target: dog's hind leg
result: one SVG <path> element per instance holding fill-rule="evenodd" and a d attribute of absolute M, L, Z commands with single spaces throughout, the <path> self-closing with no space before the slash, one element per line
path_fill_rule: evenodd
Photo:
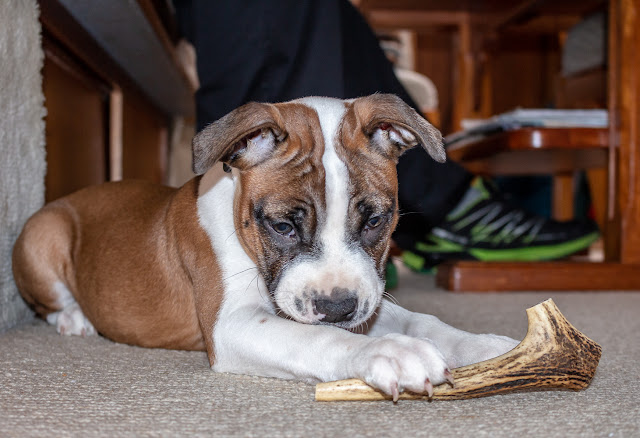
<path fill-rule="evenodd" d="M 55 326 L 59 334 L 84 336 L 96 333 L 95 328 L 82 312 L 71 291 L 74 283 L 72 253 L 74 234 L 73 219 L 68 207 L 62 202 L 56 202 L 42 209 L 28 220 L 14 247 L 12 260 L 14 279 L 23 297 L 39 315 Z"/>
<path fill-rule="evenodd" d="M 96 334 L 95 328 L 83 313 L 80 307 L 71 294 L 71 293 L 63 283 L 57 282 L 52 286 L 58 295 L 60 301 L 64 303 L 62 310 L 50 313 L 46 317 L 46 321 L 50 324 L 56 326 L 56 330 L 62 335 L 77 335 L 84 336 Z"/>

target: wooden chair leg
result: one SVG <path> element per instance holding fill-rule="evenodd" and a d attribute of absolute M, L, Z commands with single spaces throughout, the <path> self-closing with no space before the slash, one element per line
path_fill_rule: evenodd
<path fill-rule="evenodd" d="M 597 168 L 595 169 L 589 169 L 586 173 L 590 191 L 593 208 L 595 215 L 595 219 L 601 231 L 605 229 L 607 202 L 607 169 L 603 168 Z"/>
<path fill-rule="evenodd" d="M 553 175 L 552 202 L 552 215 L 553 219 L 561 221 L 570 220 L 574 218 L 574 204 L 575 182 L 574 173 L 561 173 Z"/>

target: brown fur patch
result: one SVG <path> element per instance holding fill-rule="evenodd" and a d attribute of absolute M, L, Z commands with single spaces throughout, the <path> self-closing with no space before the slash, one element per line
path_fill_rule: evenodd
<path fill-rule="evenodd" d="M 384 271 L 390 243 L 391 234 L 395 228 L 398 219 L 397 198 L 397 184 L 396 161 L 371 149 L 369 138 L 366 133 L 366 128 L 371 121 L 369 113 L 362 114 L 354 103 L 348 106 L 336 139 L 336 151 L 340 157 L 347 165 L 349 173 L 349 191 L 351 195 L 349 207 L 349 222 L 353 235 L 359 235 L 362 231 L 363 222 L 368 214 L 387 214 L 383 225 L 384 229 L 376 230 L 379 235 L 373 244 L 363 246 L 365 250 L 377 263 L 376 267 L 381 276 Z M 355 100 L 356 104 L 362 99 Z"/>
<path fill-rule="evenodd" d="M 347 164 L 350 180 L 349 192 L 351 196 L 349 208 L 349 216 L 353 235 L 362 234 L 362 222 L 369 215 L 379 215 L 385 217 L 384 229 L 374 229 L 376 234 L 371 236 L 369 245 L 366 238 L 362 237 L 365 249 L 376 262 L 379 274 L 383 274 L 389 249 L 391 235 L 398 221 L 397 181 L 396 164 L 399 157 L 405 150 L 419 144 L 437 161 L 444 161 L 445 155 L 440 132 L 395 95 L 383 94 L 375 94 L 346 103 L 346 111 L 335 143 L 337 153 Z M 379 128 L 384 125 L 394 126 L 398 135 L 402 136 L 403 129 L 410 133 L 398 143 L 390 139 L 388 135 L 381 135 Z M 353 224 L 360 224 L 360 229 L 355 228 Z"/>
<path fill-rule="evenodd" d="M 282 125 L 278 127 L 288 134 L 286 138 L 278 144 L 270 158 L 259 165 L 240 172 L 240 186 L 245 190 L 238 188 L 234 209 L 235 225 L 241 243 L 244 249 L 257 264 L 268 285 L 272 285 L 284 264 L 301 252 L 311 251 L 316 230 L 323 217 L 319 216 L 325 209 L 324 169 L 322 163 L 324 144 L 317 113 L 305 105 L 297 103 L 285 103 L 273 105 L 278 111 Z M 278 249 L 264 233 L 269 233 L 267 222 L 272 222 L 280 219 L 292 221 L 292 217 L 297 211 L 300 215 L 300 246 L 286 250 Z"/>
<path fill-rule="evenodd" d="M 42 316 L 59 309 L 52 300 L 52 281 L 60 281 L 67 285 L 85 315 L 100 333 L 114 341 L 141 346 L 193 350 L 207 350 L 212 364 L 214 359 L 211 335 L 223 293 L 219 284 L 220 272 L 207 235 L 199 225 L 196 212 L 197 182 L 196 178 L 178 190 L 142 182 L 111 183 L 79 191 L 45 207 L 33 217 L 16 244 L 14 256 L 14 270 L 20 291 Z"/>

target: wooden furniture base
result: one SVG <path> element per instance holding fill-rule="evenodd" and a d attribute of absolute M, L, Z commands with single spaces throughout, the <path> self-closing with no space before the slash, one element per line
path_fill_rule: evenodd
<path fill-rule="evenodd" d="M 459 261 L 438 266 L 436 281 L 437 285 L 451 291 L 460 292 L 495 292 L 518 291 L 573 291 L 640 290 L 640 265 L 600 262 L 575 262 L 567 261 L 530 263 Z"/>

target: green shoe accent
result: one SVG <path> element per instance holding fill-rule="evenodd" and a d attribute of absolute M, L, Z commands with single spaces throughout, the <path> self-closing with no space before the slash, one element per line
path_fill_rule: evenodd
<path fill-rule="evenodd" d="M 425 267 L 425 260 L 420 256 L 412 252 L 408 251 L 403 251 L 402 256 L 402 260 L 405 265 L 410 269 L 415 272 L 423 274 L 434 274 L 436 271 L 434 267 Z"/>
<path fill-rule="evenodd" d="M 493 250 L 489 249 L 469 248 L 468 252 L 477 259 L 483 261 L 535 261 L 556 259 L 561 258 L 586 248 L 600 237 L 600 232 L 593 232 L 575 240 L 555 245 L 545 246 L 535 246 L 512 249 Z"/>
<path fill-rule="evenodd" d="M 402 260 L 405 265 L 411 269 L 415 271 L 421 271 L 424 265 L 424 259 L 418 255 L 409 251 L 403 251 L 402 256 Z"/>
<path fill-rule="evenodd" d="M 396 266 L 394 265 L 392 261 L 388 261 L 386 266 L 385 275 L 385 290 L 390 290 L 395 289 L 398 285 L 398 274 Z"/>
<path fill-rule="evenodd" d="M 418 242 L 415 244 L 415 248 L 420 251 L 428 253 L 431 252 L 460 252 L 466 250 L 463 246 L 456 243 L 439 237 L 431 233 L 427 238 L 435 243 L 435 245 L 430 245 L 426 243 L 422 242 Z"/>
<path fill-rule="evenodd" d="M 485 186 L 482 177 L 475 177 L 472 181 L 467 191 L 456 207 L 447 215 L 446 220 L 451 222 L 463 217 L 479 202 L 485 199 L 489 199 L 491 195 Z M 461 228 L 465 226 L 464 222 L 457 225 Z"/>

